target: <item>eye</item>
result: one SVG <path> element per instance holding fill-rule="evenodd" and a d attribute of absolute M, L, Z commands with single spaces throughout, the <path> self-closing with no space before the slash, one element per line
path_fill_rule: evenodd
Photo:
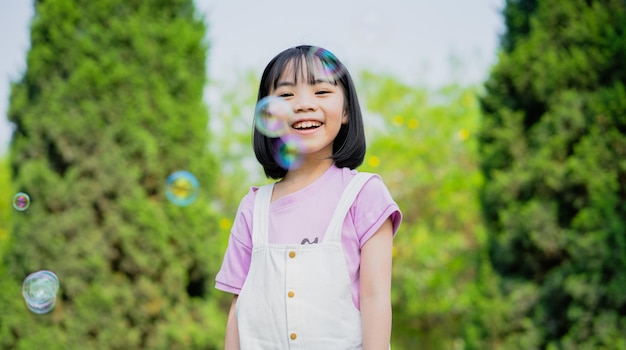
<path fill-rule="evenodd" d="M 332 92 L 328 90 L 320 90 L 315 92 L 317 93 L 315 94 L 319 95 L 328 94 Z"/>
<path fill-rule="evenodd" d="M 288 92 L 284 92 L 279 94 L 276 96 L 283 98 L 289 97 L 294 95 L 293 94 Z"/>

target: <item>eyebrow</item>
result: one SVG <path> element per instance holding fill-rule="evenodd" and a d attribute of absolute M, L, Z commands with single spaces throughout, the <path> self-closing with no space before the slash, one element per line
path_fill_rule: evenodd
<path fill-rule="evenodd" d="M 295 86 L 296 84 L 295 82 L 291 81 L 278 81 L 276 85 L 276 87 L 287 86 Z M 315 79 L 311 85 L 321 84 L 323 83 L 334 84 L 332 81 L 324 79 Z"/>

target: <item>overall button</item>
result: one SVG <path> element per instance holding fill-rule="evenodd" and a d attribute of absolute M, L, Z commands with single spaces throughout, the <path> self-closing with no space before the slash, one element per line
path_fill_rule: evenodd
<path fill-rule="evenodd" d="M 295 258 L 296 254 L 294 251 L 290 251 L 289 253 L 289 257 L 291 258 Z"/>
<path fill-rule="evenodd" d="M 291 333 L 290 335 L 290 339 L 293 340 L 295 340 L 297 337 L 296 333 Z"/>
<path fill-rule="evenodd" d="M 289 291 L 288 293 L 288 297 L 291 298 L 292 298 L 296 295 L 295 294 L 293 291 Z"/>

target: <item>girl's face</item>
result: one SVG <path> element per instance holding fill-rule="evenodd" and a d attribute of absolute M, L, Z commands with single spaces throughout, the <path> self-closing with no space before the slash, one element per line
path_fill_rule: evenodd
<path fill-rule="evenodd" d="M 345 97 L 341 85 L 337 84 L 332 76 L 327 75 L 321 64 L 309 68 L 304 60 L 301 65 L 300 72 L 294 73 L 293 63 L 284 71 L 277 82 L 275 90 L 270 91 L 270 95 L 279 96 L 288 102 L 294 111 L 289 121 L 289 133 L 300 138 L 305 158 L 322 160 L 330 158 L 333 153 L 333 143 L 342 125 L 348 122 L 348 117 L 345 111 Z M 307 78 L 309 69 L 313 69 L 315 80 L 311 83 Z"/>

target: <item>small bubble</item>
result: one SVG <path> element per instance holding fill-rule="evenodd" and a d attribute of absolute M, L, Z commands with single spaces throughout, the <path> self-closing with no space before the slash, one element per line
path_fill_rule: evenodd
<path fill-rule="evenodd" d="M 31 201 L 29 195 L 23 192 L 19 192 L 14 195 L 14 196 L 12 201 L 14 209 L 18 210 L 19 211 L 24 211 L 28 209 Z"/>
<path fill-rule="evenodd" d="M 39 314 L 44 314 L 50 312 L 54 307 L 56 303 L 56 297 L 59 287 L 59 281 L 57 276 L 53 272 L 46 270 L 42 270 L 30 274 L 26 278 L 23 283 L 22 293 L 28 308 L 34 313 Z"/>
<path fill-rule="evenodd" d="M 331 81 L 337 81 L 345 74 L 345 70 L 339 62 L 335 55 L 329 51 L 325 49 L 317 47 L 312 47 L 309 52 L 308 62 L 313 62 L 316 74 L 320 74 L 326 78 Z"/>
<path fill-rule="evenodd" d="M 254 116 L 255 126 L 259 132 L 269 137 L 279 137 L 286 134 L 289 130 L 289 122 L 290 116 L 293 114 L 293 110 L 290 104 L 282 98 L 275 96 L 266 96 L 257 102 Z"/>
<path fill-rule="evenodd" d="M 304 146 L 300 138 L 292 135 L 288 135 L 278 140 L 277 141 L 277 147 L 275 152 L 274 157 L 276 161 L 282 168 L 287 169 L 293 169 L 297 168 L 302 164 L 303 158 L 303 154 Z"/>
<path fill-rule="evenodd" d="M 172 203 L 178 206 L 186 206 L 192 204 L 198 196 L 199 192 L 199 184 L 195 176 L 191 173 L 187 171 L 181 170 L 173 173 L 166 179 L 166 198 Z"/>

